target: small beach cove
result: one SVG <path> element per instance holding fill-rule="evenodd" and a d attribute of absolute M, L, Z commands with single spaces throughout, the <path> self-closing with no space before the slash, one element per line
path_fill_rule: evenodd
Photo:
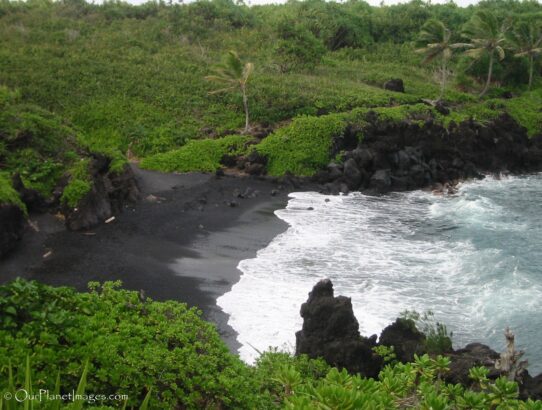
<path fill-rule="evenodd" d="M 87 289 L 88 282 L 121 280 L 124 288 L 144 291 L 145 295 L 156 300 L 174 300 L 183 302 L 202 310 L 204 318 L 216 324 L 222 337 L 234 352 L 239 347 L 235 332 L 227 325 L 228 317 L 216 305 L 216 299 L 230 290 L 240 277 L 240 272 L 237 268 L 239 261 L 252 257 L 288 226 L 272 213 L 286 206 L 288 190 L 271 181 L 260 178 L 225 176 L 217 177 L 211 174 L 168 174 L 142 170 L 133 166 L 142 193 L 140 201 L 133 206 L 129 206 L 109 224 L 102 224 L 87 231 L 67 231 L 60 220 L 49 214 L 31 215 L 31 220 L 38 226 L 39 233 L 27 225 L 25 235 L 16 250 L 0 262 L 0 279 L 2 283 L 21 277 L 57 286 L 70 286 L 83 291 Z"/>

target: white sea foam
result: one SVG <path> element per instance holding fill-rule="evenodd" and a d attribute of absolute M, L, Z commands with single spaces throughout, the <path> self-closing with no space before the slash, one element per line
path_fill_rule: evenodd
<path fill-rule="evenodd" d="M 229 323 L 238 333 L 241 357 L 249 363 L 255 359 L 260 351 L 272 346 L 292 351 L 295 345 L 295 332 L 301 328 L 300 307 L 314 284 L 326 276 L 334 282 L 335 293 L 351 297 L 362 334 L 368 335 L 379 332 L 404 310 L 433 310 L 436 317 L 453 330 L 456 345 L 479 340 L 500 348 L 503 327 L 510 324 L 516 331 L 521 344 L 540 364 L 542 355 L 537 339 L 542 337 L 542 270 L 531 257 L 542 256 L 542 222 L 537 217 L 540 213 L 542 193 L 542 178 L 536 176 L 529 178 L 490 179 L 462 186 L 456 197 L 437 197 L 421 191 L 375 198 L 356 193 L 346 196 L 326 196 L 315 193 L 293 193 L 286 209 L 276 211 L 276 215 L 289 224 L 288 230 L 277 237 L 254 258 L 240 262 L 241 278 L 231 291 L 218 299 L 218 304 L 230 317 Z M 539 209 L 522 211 L 522 200 Z"/>

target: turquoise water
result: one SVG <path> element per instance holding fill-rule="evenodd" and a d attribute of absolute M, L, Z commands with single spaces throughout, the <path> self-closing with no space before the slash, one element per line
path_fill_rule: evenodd
<path fill-rule="evenodd" d="M 337 197 L 308 193 L 293 193 L 286 209 L 277 211 L 276 215 L 290 225 L 288 230 L 276 238 L 254 258 L 240 262 L 241 281 L 217 301 L 230 317 L 230 325 L 238 332 L 242 357 L 249 361 L 257 354 L 250 344 L 260 350 L 272 346 L 293 350 L 296 330 L 301 327 L 300 306 L 317 280 L 327 277 L 334 282 L 336 293 L 351 297 L 362 335 L 378 333 L 404 310 L 431 311 L 454 333 L 453 340 L 456 348 L 475 341 L 486 343 L 496 350 L 504 349 L 504 328 L 510 326 L 531 364 L 530 371 L 535 374 L 542 370 L 542 291 L 542 175 L 486 180 L 463 184 L 456 196 L 439 196 L 420 191 L 376 197 L 355 194 Z"/>

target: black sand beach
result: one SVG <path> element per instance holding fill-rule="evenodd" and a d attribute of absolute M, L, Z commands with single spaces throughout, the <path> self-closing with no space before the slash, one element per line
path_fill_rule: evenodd
<path fill-rule="evenodd" d="M 0 282 L 6 282 L 19 276 L 54 285 L 68 285 L 84 291 L 89 281 L 121 280 L 126 289 L 144 290 L 146 295 L 157 300 L 173 299 L 201 309 L 205 318 L 215 323 L 224 339 L 234 351 L 238 345 L 233 331 L 227 324 L 228 317 L 216 306 L 216 298 L 227 292 L 241 277 L 236 265 L 240 260 L 252 257 L 278 234 L 286 229 L 286 224 L 274 216 L 274 210 L 285 207 L 288 199 L 288 189 L 281 189 L 272 181 L 249 177 L 217 176 L 205 174 L 164 174 L 135 169 L 143 199 L 117 216 L 113 222 L 100 225 L 89 231 L 73 232 L 65 230 L 62 222 L 49 214 L 30 216 L 39 228 L 39 233 L 29 227 L 23 240 L 15 251 L 0 263 Z"/>

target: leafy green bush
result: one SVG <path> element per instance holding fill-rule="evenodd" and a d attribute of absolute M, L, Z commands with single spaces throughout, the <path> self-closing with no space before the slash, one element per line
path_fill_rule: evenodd
<path fill-rule="evenodd" d="M 474 383 L 473 388 L 443 383 L 450 361 L 444 357 L 415 356 L 414 363 L 387 364 L 376 379 L 369 379 L 330 367 L 322 359 L 314 360 L 304 355 L 297 357 L 274 350 L 263 353 L 253 366 L 248 366 L 230 353 L 213 326 L 201 320 L 201 312 L 175 301 L 155 302 L 135 292 L 117 289 L 119 282 L 89 283 L 90 293 L 78 293 L 67 287 L 56 288 L 20 279 L 0 287 L 0 385 L 1 397 L 20 388 L 64 393 L 73 391 L 107 395 L 116 394 L 128 395 L 128 399 L 122 408 L 142 405 L 140 409 L 250 409 L 267 410 L 283 408 L 300 410 L 387 409 L 414 408 L 428 410 L 468 409 L 473 410 L 541 410 L 542 401 L 518 401 L 518 385 L 502 377 L 494 381 L 488 380 L 488 370 L 484 367 L 471 369 L 470 376 Z M 16 409 L 14 401 L 4 401 L 0 398 L 0 408 Z M 87 406 L 104 409 L 113 403 L 94 402 Z M 379 353 L 393 360 L 393 351 L 379 348 Z M 34 408 L 53 409 L 58 400 L 41 407 L 37 402 Z M 81 408 L 83 402 L 75 402 L 67 408 Z"/>
<path fill-rule="evenodd" d="M 302 380 L 318 380 L 324 377 L 331 367 L 322 359 L 309 359 L 307 355 L 296 356 L 275 350 L 270 350 L 262 354 L 257 360 L 252 370 L 254 379 L 259 389 L 260 395 L 269 399 L 269 402 L 277 404 L 273 408 L 277 407 L 291 391 L 294 386 Z"/>
<path fill-rule="evenodd" d="M 217 139 L 191 140 L 184 146 L 179 149 L 163 153 L 150 156 L 142 160 L 141 165 L 143 168 L 168 172 L 187 172 L 194 171 L 211 172 L 216 170 L 221 167 L 220 160 L 226 154 L 237 155 L 243 153 L 246 149 L 245 145 L 251 138 L 244 136 L 232 135 Z"/>
<path fill-rule="evenodd" d="M 92 189 L 92 182 L 89 173 L 89 169 L 90 161 L 87 159 L 82 159 L 75 164 L 70 170 L 70 179 L 68 184 L 64 189 L 61 199 L 62 202 L 72 208 L 76 207 L 81 199 Z"/>
<path fill-rule="evenodd" d="M 26 212 L 26 207 L 13 187 L 9 178 L 6 174 L 0 172 L 0 204 L 11 204 L 16 205 L 20 208 Z"/>
<path fill-rule="evenodd" d="M 310 176 L 326 165 L 331 158 L 333 141 L 336 137 L 342 139 L 346 124 L 341 115 L 328 115 L 323 117 L 304 116 L 295 118 L 291 124 L 279 129 L 262 141 L 256 148 L 258 152 L 268 157 L 268 170 L 269 174 L 277 176 L 290 172 L 296 175 Z"/>
<path fill-rule="evenodd" d="M 285 400 L 285 408 L 294 410 L 325 409 L 357 409 L 361 410 L 413 408 L 427 410 L 468 409 L 537 410 L 541 408 L 542 402 L 526 401 L 518 400 L 518 384 L 502 377 L 491 383 L 487 378 L 487 369 L 483 368 L 472 369 L 471 375 L 479 384 L 474 391 L 461 386 L 442 383 L 442 376 L 448 371 L 449 359 L 439 356 L 433 359 L 426 355 L 416 358 L 414 363 L 389 365 L 380 373 L 378 380 L 362 378 L 358 375 L 349 375 L 345 370 L 331 369 L 324 379 L 314 380 L 303 379 L 294 368 L 284 368 L 283 373 L 290 382 L 295 381 Z"/>
<path fill-rule="evenodd" d="M 527 129 L 529 135 L 533 136 L 542 133 L 542 116 L 539 108 L 542 107 L 542 89 L 536 89 L 526 93 L 517 98 L 503 101 L 502 104 L 506 107 L 506 111 L 522 125 Z"/>
<path fill-rule="evenodd" d="M 76 389 L 80 377 L 82 364 L 88 360 L 87 392 L 103 394 L 128 394 L 128 406 L 140 405 L 146 392 L 152 389 L 150 408 L 184 408 L 191 409 L 214 408 L 247 409 L 258 408 L 257 388 L 250 376 L 249 368 L 230 353 L 213 326 L 200 319 L 201 312 L 176 302 L 157 302 L 139 297 L 137 292 L 117 290 L 119 283 L 90 284 L 90 293 L 78 293 L 68 288 L 55 288 L 32 282 L 18 280 L 0 287 L 0 309 L 3 313 L 0 319 L 0 370 L 5 376 L 8 363 L 23 363 L 28 354 L 32 362 L 34 387 L 53 390 L 58 372 L 61 376 L 61 391 Z M 25 382 L 23 372 L 14 376 L 16 385 L 23 386 Z M 1 376 L 0 391 L 7 388 L 7 377 Z"/>
<path fill-rule="evenodd" d="M 277 26 L 277 30 L 279 39 L 273 50 L 278 59 L 279 66 L 282 73 L 301 68 L 313 69 L 321 60 L 326 50 L 322 42 L 318 39 L 305 27 L 297 23 L 292 19 L 282 19 Z"/>
<path fill-rule="evenodd" d="M 436 320 L 433 312 L 429 310 L 421 314 L 415 311 L 408 311 L 408 310 L 401 313 L 401 318 L 404 320 L 409 321 L 426 336 L 426 351 L 431 354 L 442 354 L 452 351 L 452 342 L 453 332 L 448 332 L 446 325 Z"/>

